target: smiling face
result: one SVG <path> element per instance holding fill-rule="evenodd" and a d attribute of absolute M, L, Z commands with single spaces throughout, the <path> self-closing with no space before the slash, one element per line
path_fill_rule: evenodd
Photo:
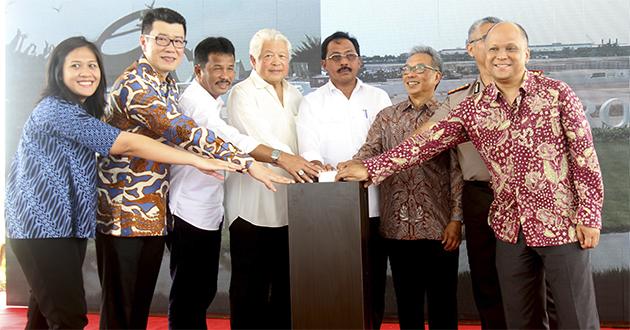
<path fill-rule="evenodd" d="M 489 31 L 485 41 L 486 53 L 486 58 L 485 65 L 493 79 L 498 83 L 506 84 L 520 82 L 525 72 L 525 65 L 529 59 L 530 53 L 527 45 L 527 41 L 518 27 L 512 23 L 499 23 Z"/>
<path fill-rule="evenodd" d="M 429 96 L 433 94 L 437 85 L 439 84 L 441 77 L 441 73 L 425 67 L 424 73 L 420 73 L 410 70 L 402 75 L 403 84 L 410 97 L 415 98 L 420 98 Z M 411 56 L 407 59 L 406 64 L 411 67 L 421 64 L 429 67 L 433 67 L 431 55 L 422 53 L 418 53 Z"/>
<path fill-rule="evenodd" d="M 263 43 L 258 60 L 251 56 L 250 59 L 254 68 L 259 76 L 268 83 L 275 86 L 281 83 L 284 78 L 288 75 L 289 67 L 289 55 L 288 46 L 283 40 L 268 40 Z"/>
<path fill-rule="evenodd" d="M 326 58 L 322 62 L 322 66 L 328 74 L 332 83 L 336 86 L 354 83 L 362 63 L 360 57 L 352 55 L 357 55 L 357 52 L 352 42 L 347 39 L 335 39 L 330 42 L 327 47 Z M 337 55 L 341 55 L 338 61 L 328 58 L 332 55 Z M 352 59 L 347 58 L 349 54 Z"/>
<path fill-rule="evenodd" d="M 477 28 L 470 36 L 471 42 L 467 44 L 467 50 L 468 54 L 474 58 L 478 67 L 480 71 L 482 70 L 486 70 L 485 65 L 486 56 L 485 45 L 485 37 L 490 29 L 495 24 L 491 23 L 484 23 Z"/>
<path fill-rule="evenodd" d="M 178 23 L 167 23 L 163 21 L 154 21 L 148 38 L 144 34 L 140 36 L 140 44 L 145 57 L 154 69 L 160 74 L 164 76 L 178 67 L 183 57 L 184 52 L 184 48 L 175 48 L 172 42 L 165 46 L 161 46 L 156 43 L 155 37 L 162 36 L 172 40 L 177 39 L 185 40 L 185 33 L 183 25 Z"/>
<path fill-rule="evenodd" d="M 202 87 L 216 99 L 227 92 L 231 86 L 235 76 L 234 66 L 235 62 L 234 56 L 230 54 L 220 53 L 210 53 L 208 56 L 208 60 L 204 67 L 195 64 L 195 71 L 196 79 Z"/>
<path fill-rule="evenodd" d="M 63 68 L 63 81 L 66 87 L 83 102 L 89 97 L 93 95 L 98 87 L 101 76 L 101 70 L 98 64 L 95 54 L 87 47 L 79 47 L 68 53 L 64 61 Z"/>

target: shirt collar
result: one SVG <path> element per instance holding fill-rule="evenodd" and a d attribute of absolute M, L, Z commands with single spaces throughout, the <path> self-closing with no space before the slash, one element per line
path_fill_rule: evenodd
<path fill-rule="evenodd" d="M 536 87 L 536 77 L 530 72 L 527 69 L 524 74 L 524 78 L 519 90 L 520 95 L 523 96 L 529 94 L 535 93 Z M 500 93 L 495 83 L 490 83 L 485 89 L 483 93 L 485 97 L 483 98 L 489 102 L 497 100 Z"/>
<path fill-rule="evenodd" d="M 164 82 L 161 81 L 159 74 L 153 67 L 144 55 L 137 61 L 137 70 L 138 74 L 148 79 L 154 83 L 158 87 L 162 85 L 162 84 L 166 84 L 170 86 L 176 86 L 176 80 L 172 77 L 171 73 L 168 73 Z"/>
<path fill-rule="evenodd" d="M 204 87 L 200 85 L 196 78 L 191 83 L 187 88 L 188 89 L 192 89 L 193 92 L 195 92 L 195 95 L 199 95 L 203 100 L 204 101 L 216 106 L 218 108 L 222 107 L 224 102 L 223 101 L 221 97 L 219 97 L 215 99 Z"/>
<path fill-rule="evenodd" d="M 397 105 L 397 109 L 404 112 L 411 111 L 418 111 L 422 112 L 426 111 L 431 117 L 437 108 L 438 108 L 439 104 L 434 97 L 419 107 L 414 106 L 413 102 L 408 98 Z"/>
<path fill-rule="evenodd" d="M 343 93 L 329 80 L 325 86 L 327 86 L 329 92 L 332 93 L 336 91 L 340 93 Z M 356 84 L 351 94 L 352 95 L 363 87 L 364 83 L 357 77 L 356 80 Z"/>
<path fill-rule="evenodd" d="M 259 89 L 272 88 L 273 90 L 273 86 L 264 80 L 256 71 L 256 70 L 252 69 L 250 75 L 250 77 L 255 87 Z M 287 82 L 283 78 L 282 82 L 282 86 L 284 90 L 286 87 Z"/>
<path fill-rule="evenodd" d="M 531 72 L 527 70 L 526 70 L 523 82 L 521 88 L 525 93 L 526 94 L 534 94 L 537 86 L 536 81 L 536 75 Z"/>
<path fill-rule="evenodd" d="M 482 77 L 477 77 L 477 78 L 473 83 L 470 88 L 472 89 L 473 94 L 477 94 L 483 91 L 485 88 L 486 87 L 481 78 Z"/>

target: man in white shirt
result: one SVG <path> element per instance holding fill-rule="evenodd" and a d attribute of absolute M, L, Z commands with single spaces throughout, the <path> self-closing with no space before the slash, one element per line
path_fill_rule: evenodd
<path fill-rule="evenodd" d="M 226 180 L 226 217 L 229 223 L 232 270 L 230 287 L 231 329 L 287 329 L 291 327 L 289 278 L 288 229 L 288 211 L 286 187 L 278 187 L 278 193 L 274 194 L 256 187 L 254 181 L 241 179 L 237 176 L 229 176 Z M 291 46 L 287 38 L 278 31 L 271 29 L 262 29 L 251 38 L 249 53 L 253 69 L 249 77 L 234 87 L 228 99 L 228 121 L 241 132 L 283 153 L 279 160 L 288 155 L 297 155 L 297 140 L 295 130 L 295 118 L 302 95 L 284 79 L 288 75 Z M 302 167 L 296 174 L 303 174 L 307 169 Z M 305 162 L 304 166 L 312 166 L 315 170 L 320 168 Z"/>
<path fill-rule="evenodd" d="M 312 162 L 331 169 L 341 162 L 351 158 L 365 142 L 369 128 L 380 110 L 391 105 L 391 100 L 386 92 L 362 82 L 357 75 L 362 64 L 358 41 L 345 32 L 335 32 L 323 41 L 321 49 L 322 66 L 327 72 L 330 78 L 329 82 L 306 96 L 300 104 L 298 117 L 296 123 L 300 155 Z M 385 256 L 382 252 L 380 241 L 377 234 L 379 225 L 378 192 L 376 187 L 370 187 L 368 200 L 370 221 L 370 254 L 372 273 L 373 324 L 376 329 L 380 328 L 384 306 L 385 274 L 387 265 Z"/>
<path fill-rule="evenodd" d="M 171 185 L 169 199 L 169 206 L 173 219 L 173 227 L 169 230 L 168 241 L 171 252 L 170 268 L 173 281 L 169 298 L 169 329 L 206 329 L 206 312 L 216 293 L 221 241 L 221 231 L 224 213 L 223 203 L 224 195 L 223 181 L 208 176 L 189 166 L 172 166 L 171 171 Z M 219 116 L 223 103 L 221 98 L 230 88 L 235 75 L 234 68 L 235 60 L 234 47 L 228 39 L 221 37 L 211 37 L 203 40 L 196 47 L 194 53 L 194 68 L 195 78 L 179 99 L 179 109 L 185 114 L 195 120 L 198 125 L 209 128 L 226 140 L 230 141 L 259 161 L 266 162 L 273 162 L 272 155 L 278 153 L 275 164 L 293 174 L 296 181 L 311 181 L 307 172 L 314 176 L 318 169 L 300 157 L 275 151 L 270 147 L 262 144 L 256 139 L 239 133 L 237 129 L 228 125 Z M 304 175 L 298 175 L 300 168 L 304 170 Z"/>

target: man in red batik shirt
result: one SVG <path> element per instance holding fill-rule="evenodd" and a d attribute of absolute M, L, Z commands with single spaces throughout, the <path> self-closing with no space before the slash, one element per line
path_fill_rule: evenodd
<path fill-rule="evenodd" d="M 472 141 L 492 174 L 491 182 L 495 197 L 488 220 L 497 238 L 497 265 L 508 329 L 547 328 L 545 317 L 545 279 L 555 300 L 559 328 L 599 328 L 589 253 L 599 242 L 603 196 L 602 178 L 589 126 L 578 98 L 566 83 L 530 73 L 525 67 L 529 55 L 527 33 L 516 23 L 504 22 L 496 25 L 488 33 L 485 43 L 487 55 L 486 64 L 494 81 L 481 94 L 467 98 L 446 118 L 422 135 L 415 135 L 388 152 L 361 162 L 351 161 L 339 165 L 338 179 L 363 180 L 379 183 L 392 174 L 421 163 L 450 148 L 468 140 Z"/>

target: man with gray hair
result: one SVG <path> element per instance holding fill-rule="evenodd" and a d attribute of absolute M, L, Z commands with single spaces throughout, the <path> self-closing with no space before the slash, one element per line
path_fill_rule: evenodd
<path fill-rule="evenodd" d="M 491 228 L 488 224 L 488 214 L 493 198 L 493 194 L 489 184 L 490 174 L 477 151 L 470 141 L 457 146 L 457 154 L 464 181 L 462 201 L 467 253 L 469 262 L 473 293 L 483 329 L 506 329 L 504 313 L 495 261 L 495 252 L 496 238 Z M 501 19 L 494 17 L 485 17 L 474 22 L 469 29 L 466 44 L 466 48 L 469 55 L 474 58 L 480 75 L 472 82 L 450 91 L 447 98 L 430 121 L 434 123 L 447 116 L 449 112 L 467 97 L 471 95 L 478 95 L 492 80 L 485 64 L 485 54 L 484 39 L 489 29 L 495 24 L 500 23 Z"/>
<path fill-rule="evenodd" d="M 231 259 L 230 308 L 232 329 L 287 329 L 291 328 L 289 277 L 288 227 L 288 211 L 286 187 L 279 185 L 277 195 L 260 189 L 250 180 L 244 180 L 238 176 L 229 176 L 226 180 L 226 219 L 229 224 Z M 284 79 L 288 74 L 291 49 L 290 41 L 278 31 L 271 29 L 261 29 L 251 38 L 249 51 L 252 70 L 250 76 L 234 87 L 227 101 L 228 122 L 242 133 L 273 149 L 270 156 L 273 163 L 281 162 L 287 154 L 297 155 L 297 140 L 295 130 L 295 118 L 302 96 L 299 91 Z M 309 170 L 305 167 L 294 173 L 308 181 Z M 276 167 L 270 168 L 278 174 L 288 174 Z"/>
<path fill-rule="evenodd" d="M 171 166 L 169 200 L 169 207 L 173 220 L 173 224 L 168 233 L 167 245 L 171 253 L 170 264 L 172 283 L 169 299 L 169 329 L 206 329 L 206 312 L 216 295 L 224 211 L 224 181 L 206 175 L 189 166 Z M 190 117 L 199 125 L 206 127 L 225 139 L 232 141 L 238 148 L 252 156 L 255 160 L 276 165 L 292 175 L 297 182 L 305 182 L 311 179 L 297 173 L 300 169 L 308 173 L 317 174 L 317 167 L 300 157 L 287 153 L 281 153 L 275 163 L 270 156 L 277 151 L 253 138 L 242 134 L 235 128 L 230 126 L 220 118 L 220 112 L 223 106 L 222 96 L 230 90 L 235 75 L 234 66 L 235 59 L 234 46 L 228 39 L 221 37 L 208 37 L 200 42 L 194 49 L 194 70 L 195 78 L 179 99 L 179 108 L 183 114 Z"/>
<path fill-rule="evenodd" d="M 462 218 L 461 197 L 463 182 L 455 151 L 450 150 L 423 164 L 393 175 L 380 185 L 380 205 L 381 219 L 379 234 L 384 240 L 384 251 L 390 262 L 397 303 L 400 329 L 424 329 L 424 303 L 426 294 L 428 305 L 428 321 L 430 329 L 457 329 L 457 287 L 459 246 L 461 239 L 461 222 Z M 438 106 L 435 98 L 435 90 L 442 77 L 442 61 L 440 56 L 432 47 L 420 46 L 412 49 L 405 65 L 401 67 L 402 80 L 409 97 L 405 100 L 382 110 L 376 117 L 369 131 L 366 141 L 354 158 L 360 160 L 378 155 L 396 146 L 410 136 L 431 118 Z M 426 265 L 431 265 L 431 271 L 426 271 Z"/>
<path fill-rule="evenodd" d="M 340 164 L 337 179 L 380 183 L 392 175 L 418 165 L 463 142 L 472 141 L 490 170 L 495 198 L 491 206 L 489 221 L 496 237 L 496 262 L 507 324 L 509 329 L 548 329 L 546 300 L 544 290 L 549 289 L 553 294 L 556 306 L 558 327 L 562 329 L 596 329 L 600 327 L 593 282 L 590 250 L 599 244 L 604 192 L 601 170 L 593 143 L 592 134 L 581 103 L 571 88 L 566 83 L 527 71 L 526 64 L 530 58 L 527 35 L 517 23 L 502 22 L 492 26 L 485 39 L 486 65 L 493 80 L 478 97 L 468 97 L 426 133 L 414 135 L 389 151 L 361 162 L 353 161 Z"/>

